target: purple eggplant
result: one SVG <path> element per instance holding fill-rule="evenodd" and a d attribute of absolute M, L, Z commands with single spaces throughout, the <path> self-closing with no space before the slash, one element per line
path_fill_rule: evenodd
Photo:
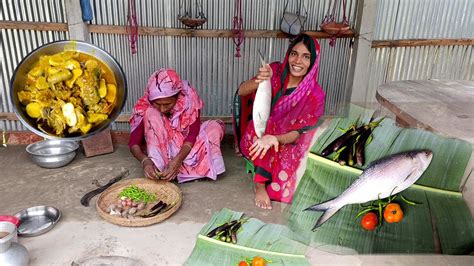
<path fill-rule="evenodd" d="M 362 166 L 365 162 L 365 149 L 366 143 L 372 132 L 372 128 L 369 128 L 368 130 L 361 135 L 356 145 L 355 155 L 356 157 L 356 165 L 358 166 Z"/>
<path fill-rule="evenodd" d="M 370 124 L 362 126 L 361 126 L 357 128 L 352 127 L 352 128 L 329 144 L 321 153 L 322 156 L 326 156 L 341 149 L 343 147 L 348 145 L 348 142 L 354 142 L 356 137 L 360 134 L 367 130 L 370 126 Z"/>

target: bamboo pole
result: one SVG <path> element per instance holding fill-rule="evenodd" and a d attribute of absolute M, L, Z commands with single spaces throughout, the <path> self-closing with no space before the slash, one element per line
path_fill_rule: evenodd
<path fill-rule="evenodd" d="M 210 30 L 192 29 L 170 28 L 146 27 L 139 27 L 138 32 L 139 35 L 152 36 L 169 36 L 192 37 L 208 37 L 231 38 L 235 35 L 232 30 Z M 288 35 L 278 30 L 249 30 L 244 32 L 247 38 L 288 38 Z M 90 32 L 99 33 L 128 34 L 125 26 L 95 25 L 89 25 Z M 332 36 L 324 32 L 318 31 L 307 31 L 304 33 L 317 38 L 331 38 Z M 355 34 L 351 31 L 341 35 L 340 38 L 352 38 Z"/>
<path fill-rule="evenodd" d="M 192 29 L 170 28 L 148 27 L 139 27 L 138 34 L 145 36 L 170 36 L 193 37 L 229 38 L 232 38 L 234 35 L 232 30 L 214 30 Z M 0 29 L 36 30 L 41 31 L 68 31 L 68 24 L 64 23 L 25 22 L 21 21 L 0 21 Z M 88 27 L 90 33 L 118 34 L 123 35 L 129 34 L 127 32 L 126 26 L 106 25 L 96 25 L 90 24 L 86 26 Z M 288 38 L 288 35 L 278 30 L 250 30 L 245 32 L 245 36 L 249 38 Z M 320 39 L 325 38 L 331 38 L 332 36 L 326 33 L 319 31 L 305 31 L 309 35 Z M 351 38 L 355 36 L 354 32 L 348 31 L 337 38 Z"/>
<path fill-rule="evenodd" d="M 397 47 L 407 47 L 430 46 L 441 46 L 464 45 L 474 45 L 474 39 L 409 39 L 405 40 L 376 40 L 372 41 L 372 48 L 383 48 L 390 47 L 388 48 Z"/>
<path fill-rule="evenodd" d="M 60 23 L 38 22 L 34 22 L 12 21 L 0 21 L 0 29 L 5 29 L 26 30 L 48 31 L 68 31 L 68 24 L 66 23 Z"/>

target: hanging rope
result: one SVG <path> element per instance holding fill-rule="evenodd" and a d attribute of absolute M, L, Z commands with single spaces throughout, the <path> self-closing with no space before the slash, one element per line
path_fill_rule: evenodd
<path fill-rule="evenodd" d="M 135 0 L 129 0 L 128 3 L 127 25 L 126 29 L 128 34 L 128 39 L 130 43 L 131 52 L 132 54 L 136 54 L 137 53 L 137 49 L 136 45 L 138 37 L 138 27 L 136 15 L 136 11 Z"/>
<path fill-rule="evenodd" d="M 241 45 L 244 41 L 245 35 L 244 37 L 243 24 L 242 9 L 241 0 L 235 0 L 234 12 L 233 23 L 233 39 L 234 43 L 236 46 L 236 52 L 235 57 L 241 57 L 240 48 Z"/>
<path fill-rule="evenodd" d="M 320 26 L 323 31 L 332 35 L 329 44 L 333 48 L 336 42 L 336 38 L 342 35 L 349 30 L 350 30 L 349 23 L 348 19 L 346 15 L 346 0 L 342 0 L 342 4 L 343 14 L 342 22 L 335 22 L 336 15 L 336 11 L 338 0 L 335 0 L 331 2 L 326 15 L 321 25 Z M 331 8 L 332 4 L 332 12 L 330 12 Z"/>

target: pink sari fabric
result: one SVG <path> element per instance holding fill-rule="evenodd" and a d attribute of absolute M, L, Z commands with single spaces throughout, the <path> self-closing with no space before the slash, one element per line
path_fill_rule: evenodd
<path fill-rule="evenodd" d="M 189 131 L 189 126 L 195 122 L 199 115 L 199 110 L 203 107 L 203 103 L 197 94 L 196 90 L 186 81 L 181 81 L 174 71 L 167 77 L 163 77 L 162 71 L 171 71 L 161 69 L 151 76 L 144 96 L 140 98 L 134 108 L 132 117 L 130 121 L 131 131 L 135 130 L 143 120 L 145 135 L 147 156 L 151 158 L 157 168 L 162 172 L 170 161 L 178 154 Z M 224 134 L 225 126 L 221 121 L 207 121 L 201 124 L 200 131 L 193 147 L 183 163 L 177 176 L 178 182 L 183 182 L 205 177 L 215 180 L 217 176 L 225 171 L 224 163 L 220 148 L 220 144 Z M 149 98 L 150 95 L 155 95 L 154 99 L 163 98 L 159 95 L 168 95 L 163 97 L 169 97 L 172 90 L 179 93 L 177 100 L 170 117 L 162 113 L 151 105 Z M 181 87 L 177 89 L 176 80 L 177 76 Z M 157 92 L 158 88 L 162 90 Z"/>
<path fill-rule="evenodd" d="M 272 108 L 265 134 L 276 135 L 284 134 L 294 130 L 300 130 L 309 127 L 315 126 L 319 118 L 324 113 L 324 104 L 325 94 L 317 81 L 319 66 L 319 45 L 317 41 L 313 39 L 315 51 L 317 55 L 311 68 L 308 73 L 293 92 L 286 96 L 281 96 Z M 287 203 L 291 203 L 298 180 L 296 174 L 302 160 L 311 147 L 311 143 L 316 130 L 313 128 L 302 134 L 295 143 L 283 145 L 280 145 L 278 153 L 275 153 L 274 148 L 270 149 L 262 159 L 257 158 L 253 162 L 256 170 L 254 182 L 267 183 L 267 191 L 270 199 Z M 281 88 L 285 91 L 288 78 L 285 78 L 282 85 L 282 76 L 285 71 L 285 64 L 287 66 L 288 52 L 283 63 L 276 62 L 271 64 L 273 74 L 271 81 L 273 93 L 273 98 Z M 240 143 L 241 152 L 249 159 L 249 148 L 257 138 L 252 121 L 250 121 Z M 264 176 L 269 173 L 272 177 Z"/>

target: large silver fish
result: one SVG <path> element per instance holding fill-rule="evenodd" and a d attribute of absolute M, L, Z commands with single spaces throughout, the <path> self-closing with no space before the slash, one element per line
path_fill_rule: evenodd
<path fill-rule="evenodd" d="M 256 134 L 259 139 L 264 135 L 270 114 L 271 100 L 272 93 L 270 80 L 265 80 L 260 82 L 257 89 L 253 105 L 252 117 Z M 259 51 L 259 53 L 262 66 L 266 66 L 263 57 Z"/>
<path fill-rule="evenodd" d="M 382 158 L 370 164 L 354 182 L 343 192 L 337 197 L 328 201 L 308 207 L 306 210 L 317 211 L 324 211 L 323 215 L 319 218 L 313 229 L 314 230 L 320 226 L 336 213 L 340 209 L 346 205 L 351 204 L 363 203 L 374 200 L 386 198 L 396 194 L 406 189 L 417 181 L 428 167 L 431 161 L 433 156 L 431 151 L 423 150 L 421 151 L 410 151 Z"/>

